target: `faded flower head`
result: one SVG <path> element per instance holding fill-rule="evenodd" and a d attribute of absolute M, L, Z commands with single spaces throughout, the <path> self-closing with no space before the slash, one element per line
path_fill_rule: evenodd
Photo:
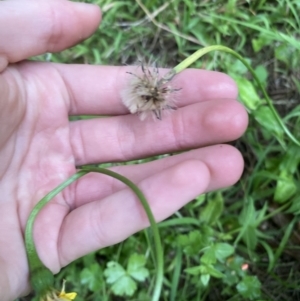
<path fill-rule="evenodd" d="M 167 78 L 159 76 L 159 72 L 157 67 L 146 66 L 141 64 L 142 73 L 138 74 L 127 72 L 133 76 L 128 83 L 127 86 L 121 94 L 123 103 L 129 110 L 133 114 L 138 114 L 141 120 L 145 119 L 149 113 L 161 121 L 163 110 L 176 110 L 175 100 L 172 93 L 181 90 L 172 88 L 171 84 L 170 82 L 174 75 Z"/>

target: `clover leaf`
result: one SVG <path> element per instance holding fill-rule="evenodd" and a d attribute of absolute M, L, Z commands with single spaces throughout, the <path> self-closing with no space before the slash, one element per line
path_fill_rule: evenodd
<path fill-rule="evenodd" d="M 149 271 L 144 267 L 146 263 L 146 258 L 142 255 L 136 254 L 132 254 L 128 260 L 127 269 L 125 270 L 121 264 L 112 261 L 107 263 L 107 267 L 104 272 L 104 276 L 106 277 L 106 283 L 112 284 L 111 288 L 114 294 L 120 296 L 132 296 L 135 292 L 137 288 L 137 281 L 143 282 L 149 275 Z"/>

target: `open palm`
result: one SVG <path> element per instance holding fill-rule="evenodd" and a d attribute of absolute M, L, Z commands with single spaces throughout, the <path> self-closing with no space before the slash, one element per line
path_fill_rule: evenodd
<path fill-rule="evenodd" d="M 123 161 L 188 149 L 192 151 L 139 165 L 113 167 L 114 170 L 128 177 L 142 189 L 148 199 L 157 221 L 166 218 L 200 193 L 232 185 L 239 179 L 243 168 L 243 161 L 239 152 L 231 146 L 219 144 L 238 138 L 247 127 L 247 115 L 243 107 L 235 100 L 237 92 L 235 84 L 224 74 L 198 70 L 188 70 L 177 76 L 173 84 L 182 89 L 177 100 L 178 110 L 159 121 L 149 120 L 142 122 L 136 116 L 130 115 L 121 102 L 120 92 L 126 85 L 131 67 L 119 67 L 55 64 L 25 61 L 28 57 L 46 52 L 60 51 L 85 38 L 95 30 L 100 20 L 100 12 L 96 6 L 74 3 L 63 0 L 17 0 L 0 2 L 0 19 L 4 25 L 0 27 L 0 109 L 0 289 L 2 300 L 11 300 L 29 292 L 28 269 L 23 234 L 28 215 L 39 199 L 75 172 L 76 166 L 95 163 Z M 89 174 L 68 188 L 43 209 L 36 222 L 34 233 L 38 253 L 45 265 L 55 272 L 73 260 L 92 251 L 120 241 L 148 225 L 146 216 L 134 195 L 120 182 L 99 174 Z M 112 117 L 69 122 L 68 116 L 82 114 L 109 115 Z"/>

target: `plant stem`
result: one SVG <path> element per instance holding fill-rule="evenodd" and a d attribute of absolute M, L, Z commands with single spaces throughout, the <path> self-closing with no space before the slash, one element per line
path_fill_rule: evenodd
<path fill-rule="evenodd" d="M 38 214 L 44 206 L 60 192 L 69 185 L 87 173 L 88 172 L 81 172 L 79 171 L 50 192 L 37 203 L 31 212 L 28 219 L 25 230 L 25 244 L 27 255 L 29 267 L 31 284 L 33 288 L 38 295 L 43 295 L 47 289 L 53 286 L 54 278 L 52 272 L 47 268 L 44 265 L 41 261 L 37 253 L 34 241 L 33 234 L 33 229 L 36 218 Z"/>
<path fill-rule="evenodd" d="M 212 51 L 220 51 L 228 53 L 232 55 L 241 61 L 247 68 L 253 77 L 259 87 L 260 88 L 267 103 L 276 120 L 290 139 L 292 141 L 297 145 L 300 146 L 300 143 L 285 125 L 275 108 L 266 91 L 261 83 L 252 67 L 248 63 L 243 57 L 233 50 L 227 47 L 220 45 L 213 45 L 200 49 L 191 55 L 180 63 L 164 76 L 165 79 L 170 79 L 174 76 L 188 67 L 193 63 L 204 55 Z"/>
<path fill-rule="evenodd" d="M 163 254 L 163 250 L 159 233 L 158 227 L 155 220 L 149 205 L 143 193 L 135 184 L 125 177 L 119 174 L 107 169 L 98 167 L 82 167 L 83 171 L 93 172 L 97 172 L 102 173 L 117 179 L 122 182 L 130 188 L 135 193 L 143 207 L 147 215 L 153 235 L 155 244 L 156 264 L 156 280 L 154 290 L 152 297 L 152 301 L 157 301 L 159 300 L 163 283 L 163 269 L 164 263 Z"/>
<path fill-rule="evenodd" d="M 38 202 L 31 212 L 26 225 L 25 234 L 25 243 L 33 288 L 34 288 L 37 294 L 42 294 L 47 289 L 49 285 L 52 286 L 53 282 L 53 274 L 44 266 L 39 257 L 36 250 L 33 237 L 33 227 L 37 216 L 41 209 L 52 199 L 65 188 L 86 174 L 92 172 L 96 172 L 108 175 L 122 182 L 130 188 L 131 188 L 138 198 L 146 213 L 153 233 L 155 245 L 156 263 L 156 279 L 152 301 L 158 301 L 160 296 L 163 282 L 163 267 L 164 263 L 163 256 L 163 250 L 157 224 L 155 220 L 149 205 L 143 193 L 135 184 L 125 177 L 119 174 L 104 168 L 96 167 L 83 166 L 82 169 L 54 189 Z M 48 278 L 45 280 L 43 278 L 41 284 L 41 275 L 36 273 L 41 270 L 44 272 L 42 276 Z"/>

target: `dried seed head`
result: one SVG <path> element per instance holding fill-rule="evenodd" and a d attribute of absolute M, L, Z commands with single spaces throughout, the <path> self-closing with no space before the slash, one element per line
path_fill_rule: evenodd
<path fill-rule="evenodd" d="M 179 89 L 173 89 L 170 83 L 172 78 L 165 78 L 159 76 L 158 68 L 156 67 L 144 66 L 142 63 L 141 67 L 142 71 L 140 74 L 135 74 L 128 72 L 132 77 L 127 86 L 121 94 L 123 103 L 129 110 L 133 114 L 138 114 L 141 120 L 144 120 L 149 114 L 151 114 L 158 119 L 161 120 L 163 110 L 176 110 L 175 101 L 172 93 L 181 90 Z"/>

